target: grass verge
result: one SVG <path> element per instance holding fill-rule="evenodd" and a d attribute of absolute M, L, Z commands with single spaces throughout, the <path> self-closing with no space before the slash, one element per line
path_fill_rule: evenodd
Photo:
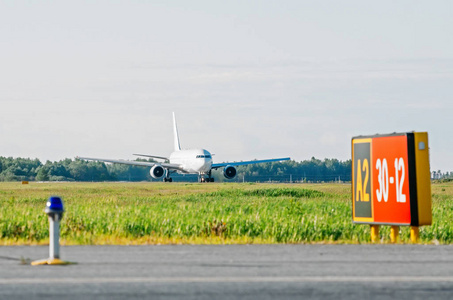
<path fill-rule="evenodd" d="M 250 184 L 224 183 L 220 184 L 108 183 L 33 183 L 26 185 L 15 183 L 0 183 L 0 245 L 48 244 L 48 221 L 44 211 L 45 203 L 50 195 L 60 195 L 63 199 L 66 211 L 61 224 L 61 242 L 66 245 L 105 244 L 200 244 L 263 243 L 367 243 L 371 240 L 369 226 L 352 224 L 350 184 Z M 433 225 L 420 228 L 421 243 L 453 243 L 453 183 L 433 183 Z M 401 242 L 409 243 L 409 228 L 401 227 Z M 389 242 L 389 226 L 383 226 L 381 230 L 382 242 Z"/>

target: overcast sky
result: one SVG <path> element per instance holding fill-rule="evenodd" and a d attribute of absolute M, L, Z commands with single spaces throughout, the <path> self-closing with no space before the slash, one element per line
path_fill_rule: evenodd
<path fill-rule="evenodd" d="M 427 131 L 429 135 L 431 170 L 453 171 L 453 1 L 447 1 L 212 1 L 0 1 L 0 156 L 27 157 L 53 161 L 78 156 L 133 159 L 132 152 L 167 156 L 173 149 L 171 111 L 176 112 L 182 148 L 204 148 L 213 153 L 215 162 L 291 156 L 295 160 L 334 158 L 346 160 L 351 158 L 351 140 L 352 136 L 394 132 Z"/>

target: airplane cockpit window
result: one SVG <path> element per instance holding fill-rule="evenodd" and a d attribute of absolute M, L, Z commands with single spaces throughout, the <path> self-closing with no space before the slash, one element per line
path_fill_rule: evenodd
<path fill-rule="evenodd" d="M 211 158 L 211 155 L 197 155 L 196 158 Z"/>

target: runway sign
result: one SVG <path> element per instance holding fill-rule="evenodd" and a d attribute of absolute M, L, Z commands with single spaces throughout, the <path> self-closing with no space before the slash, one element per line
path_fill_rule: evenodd
<path fill-rule="evenodd" d="M 360 136 L 352 138 L 352 183 L 353 223 L 421 226 L 422 225 L 430 225 L 432 221 L 431 204 L 431 189 L 429 159 L 428 136 L 427 132 L 411 132 L 407 133 L 397 133 L 384 135 Z"/>

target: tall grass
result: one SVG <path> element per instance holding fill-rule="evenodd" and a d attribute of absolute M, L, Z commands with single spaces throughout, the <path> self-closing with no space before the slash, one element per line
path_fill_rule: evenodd
<path fill-rule="evenodd" d="M 135 244 L 158 243 L 311 243 L 315 242 L 332 243 L 367 243 L 370 239 L 369 225 L 352 225 L 350 191 L 350 186 L 337 184 L 323 185 L 207 184 L 116 183 L 62 183 L 21 185 L 17 183 L 0 183 L 0 244 L 42 244 L 48 242 L 48 222 L 44 209 L 48 196 L 57 194 L 63 197 L 66 212 L 61 223 L 61 239 L 64 244 Z M 442 187 L 433 186 L 433 225 L 421 228 L 421 242 L 453 243 L 453 183 Z M 408 228 L 402 228 L 401 238 L 404 243 L 409 241 Z M 382 231 L 383 241 L 389 241 L 389 228 L 383 227 Z"/>

